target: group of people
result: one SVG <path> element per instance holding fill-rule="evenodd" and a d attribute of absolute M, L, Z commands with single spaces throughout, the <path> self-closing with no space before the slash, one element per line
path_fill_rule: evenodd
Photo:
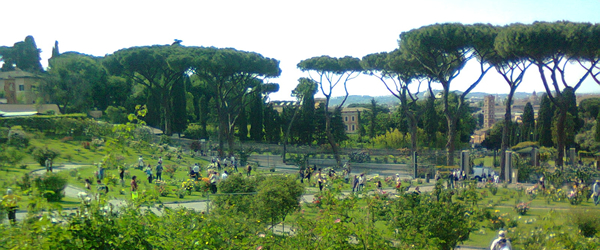
<path fill-rule="evenodd" d="M 154 168 L 155 172 L 155 174 L 153 174 L 153 169 L 151 165 L 149 164 L 146 165 L 144 161 L 142 156 L 140 156 L 138 160 L 138 169 L 142 170 L 146 175 L 147 177 L 148 183 L 152 183 L 154 179 L 162 181 L 163 166 L 163 162 L 162 157 L 159 157 L 157 164 Z"/>
<path fill-rule="evenodd" d="M 218 157 L 213 156 L 210 163 L 216 166 L 218 171 L 221 171 L 222 168 L 228 168 L 226 167 L 231 166 L 233 167 L 235 172 L 238 172 L 238 163 L 236 160 L 235 156 L 232 155 L 229 159 L 225 157 L 223 159 L 219 159 Z"/>
<path fill-rule="evenodd" d="M 359 175 L 354 175 L 354 177 L 352 183 L 352 192 L 360 192 L 364 190 L 364 186 L 366 182 L 366 177 L 364 173 L 363 173 Z"/>

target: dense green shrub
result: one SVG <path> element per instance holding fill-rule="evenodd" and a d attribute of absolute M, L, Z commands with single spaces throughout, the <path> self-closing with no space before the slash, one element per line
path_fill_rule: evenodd
<path fill-rule="evenodd" d="M 24 131 L 11 131 L 8 136 L 8 145 L 13 146 L 19 148 L 25 148 L 29 146 L 29 139 L 25 133 Z"/>
<path fill-rule="evenodd" d="M 105 111 L 106 117 L 109 122 L 115 124 L 124 124 L 128 122 L 128 114 L 127 110 L 123 107 L 122 106 L 116 107 L 112 106 L 108 106 L 106 110 Z"/>
<path fill-rule="evenodd" d="M 362 163 L 371 161 L 371 159 L 370 155 L 366 152 L 362 152 L 356 153 L 358 152 L 354 152 L 348 155 L 350 162 Z"/>
<path fill-rule="evenodd" d="M 13 167 L 20 163 L 25 157 L 26 155 L 21 149 L 14 147 L 0 147 L 0 167 L 2 166 L 6 166 Z"/>
<path fill-rule="evenodd" d="M 56 202 L 61 201 L 64 196 L 64 190 L 67 185 L 68 179 L 60 175 L 52 173 L 48 173 L 43 176 L 38 176 L 33 179 L 33 185 L 39 192 L 46 199 L 51 202 Z"/>
<path fill-rule="evenodd" d="M 186 138 L 195 139 L 207 138 L 206 132 L 202 127 L 201 125 L 193 123 L 189 124 L 183 133 Z"/>
<path fill-rule="evenodd" d="M 45 163 L 46 159 L 51 158 L 49 159 L 54 159 L 60 155 L 60 153 L 54 150 L 50 149 L 46 147 L 40 148 L 36 147 L 31 154 L 33 156 L 34 160 L 40 164 L 40 166 L 45 166 Z"/>
<path fill-rule="evenodd" d="M 167 145 L 171 145 L 172 141 L 171 142 L 171 137 L 167 135 L 164 135 L 164 134 L 160 136 L 160 139 L 159 144 L 162 145 L 166 144 Z"/>
<path fill-rule="evenodd" d="M 600 213 L 597 209 L 593 209 L 585 210 L 577 209 L 579 210 L 574 210 L 570 212 L 571 221 L 579 228 L 581 234 L 586 237 L 594 237 L 600 230 Z"/>

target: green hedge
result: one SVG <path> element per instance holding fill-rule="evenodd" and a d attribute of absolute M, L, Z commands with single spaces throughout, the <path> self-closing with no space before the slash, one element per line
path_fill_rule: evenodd
<path fill-rule="evenodd" d="M 76 135 L 81 135 L 90 122 L 96 123 L 96 120 L 88 119 L 86 114 L 68 114 L 66 115 L 45 115 L 21 117 L 6 117 L 0 118 L 0 125 L 7 127 L 19 126 L 28 131 L 37 131 L 48 132 L 60 135 L 68 135 L 72 132 Z"/>

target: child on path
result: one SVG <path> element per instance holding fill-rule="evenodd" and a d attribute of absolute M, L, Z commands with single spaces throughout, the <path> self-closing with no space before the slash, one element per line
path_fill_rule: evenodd
<path fill-rule="evenodd" d="M 136 179 L 137 181 L 137 176 L 133 176 L 131 182 L 132 199 L 136 199 L 138 196 L 137 189 L 138 191 L 138 185 Z"/>

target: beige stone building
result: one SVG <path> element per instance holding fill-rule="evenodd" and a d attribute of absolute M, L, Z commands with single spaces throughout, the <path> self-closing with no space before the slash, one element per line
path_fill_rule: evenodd
<path fill-rule="evenodd" d="M 4 95 L 7 104 L 34 104 L 37 98 L 36 92 L 36 88 L 41 78 L 34 74 L 17 69 L 13 71 L 4 72 L 0 72 L 0 91 L 4 93 Z"/>
<path fill-rule="evenodd" d="M 345 129 L 346 133 L 352 134 L 354 133 L 358 133 L 360 124 L 359 120 L 360 114 L 361 112 L 365 110 L 365 108 L 343 108 L 341 112 L 343 121 L 345 125 Z"/>

